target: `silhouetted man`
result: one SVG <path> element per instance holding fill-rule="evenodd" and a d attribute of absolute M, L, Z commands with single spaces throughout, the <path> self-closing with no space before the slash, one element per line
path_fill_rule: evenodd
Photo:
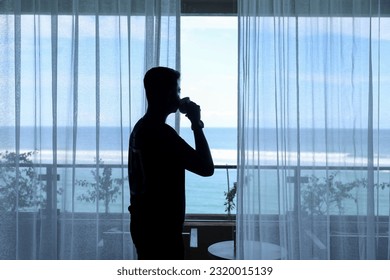
<path fill-rule="evenodd" d="M 186 115 L 191 122 L 195 140 L 195 149 L 190 146 L 178 135 L 174 129 L 165 123 L 168 115 L 177 111 L 181 103 L 179 95 L 180 89 L 178 82 L 181 74 L 173 69 L 162 67 L 157 67 L 149 70 L 144 76 L 144 84 L 148 106 L 146 114 L 137 122 L 130 136 L 129 145 L 129 176 L 131 197 L 129 209 L 131 216 L 131 223 L 130 228 L 133 241 L 136 247 L 139 259 L 184 259 L 184 248 L 182 236 L 182 232 L 185 215 L 185 169 L 202 176 L 211 176 L 214 172 L 214 166 L 209 147 L 203 132 L 203 123 L 200 117 L 200 106 L 188 100 L 185 104 Z"/>

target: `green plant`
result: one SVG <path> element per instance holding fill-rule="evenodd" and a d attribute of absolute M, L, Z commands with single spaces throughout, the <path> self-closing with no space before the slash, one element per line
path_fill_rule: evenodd
<path fill-rule="evenodd" d="M 28 152 L 17 154 L 13 152 L 4 151 L 6 152 L 0 152 L 0 211 L 14 211 L 18 209 L 41 206 L 45 203 L 42 193 L 44 186 L 39 180 L 36 172 L 33 166 L 33 162 L 30 158 L 36 152 Z"/>
<path fill-rule="evenodd" d="M 308 183 L 303 185 L 301 189 L 301 207 L 306 213 L 314 215 L 322 215 L 326 214 L 329 208 L 335 206 L 337 207 L 339 214 L 344 214 L 344 202 L 347 200 L 352 200 L 356 202 L 356 198 L 352 195 L 352 190 L 362 184 L 361 180 L 356 180 L 352 182 L 346 183 L 336 180 L 337 173 L 334 173 L 326 177 L 321 180 L 314 175 L 311 176 Z"/>
<path fill-rule="evenodd" d="M 235 204 L 234 199 L 236 195 L 237 187 L 237 183 L 236 181 L 233 185 L 233 189 L 232 187 L 228 192 L 224 192 L 225 196 L 225 204 L 224 202 L 225 208 L 225 212 L 227 212 L 229 217 L 231 215 L 231 211 L 235 209 Z"/>
<path fill-rule="evenodd" d="M 112 168 L 105 165 L 103 160 L 99 159 L 99 165 L 102 165 L 103 167 L 102 173 L 98 173 L 96 169 L 92 169 L 91 172 L 95 180 L 94 182 L 90 182 L 86 180 L 77 180 L 76 184 L 82 187 L 87 188 L 87 192 L 79 196 L 77 200 L 93 203 L 97 201 L 104 201 L 105 213 L 109 213 L 109 207 L 110 203 L 114 203 L 119 195 L 121 194 L 120 190 L 124 180 L 116 178 L 112 178 Z"/>

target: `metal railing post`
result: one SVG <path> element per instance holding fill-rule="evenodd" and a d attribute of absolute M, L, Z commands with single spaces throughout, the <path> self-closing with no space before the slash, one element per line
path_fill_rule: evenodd
<path fill-rule="evenodd" d="M 57 199 L 57 184 L 54 183 L 54 180 L 59 181 L 60 177 L 55 171 L 53 165 L 47 165 L 46 168 L 46 174 L 39 175 L 39 180 L 46 181 L 46 203 L 45 208 L 41 209 L 40 208 L 39 219 L 40 222 L 39 227 L 40 236 L 38 236 L 38 240 L 40 240 L 38 250 L 38 258 L 45 259 L 58 259 L 59 238 L 58 237 L 58 222 Z"/>

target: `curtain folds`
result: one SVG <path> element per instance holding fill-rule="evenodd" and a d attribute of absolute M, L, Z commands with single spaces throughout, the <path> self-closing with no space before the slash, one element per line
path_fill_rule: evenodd
<path fill-rule="evenodd" d="M 239 4 L 239 143 L 238 175 L 239 179 L 237 222 L 237 259 L 277 258 L 286 259 L 389 259 L 389 181 L 388 114 L 384 106 L 388 103 L 387 59 L 383 56 L 388 46 L 388 18 L 381 18 L 381 1 L 350 0 L 350 5 L 343 5 L 343 1 L 287 1 L 275 0 L 269 1 L 241 0 Z"/>
<path fill-rule="evenodd" d="M 146 105 L 143 90 L 143 74 L 150 68 L 157 65 L 166 66 L 180 70 L 179 52 L 180 0 L 145 1 L 131 0 L 105 1 L 98 0 L 39 1 L 17 1 L 0 1 L 0 88 L 2 113 L 0 119 L 0 259 L 126 259 L 135 258 L 129 233 L 127 161 L 128 136 L 132 127 L 145 111 Z"/>

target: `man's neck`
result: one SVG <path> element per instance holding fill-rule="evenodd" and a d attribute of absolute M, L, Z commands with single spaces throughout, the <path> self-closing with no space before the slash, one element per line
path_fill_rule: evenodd
<path fill-rule="evenodd" d="M 152 121 L 156 123 L 163 124 L 165 123 L 168 116 L 167 114 L 161 112 L 148 109 L 144 117 L 145 118 Z"/>

